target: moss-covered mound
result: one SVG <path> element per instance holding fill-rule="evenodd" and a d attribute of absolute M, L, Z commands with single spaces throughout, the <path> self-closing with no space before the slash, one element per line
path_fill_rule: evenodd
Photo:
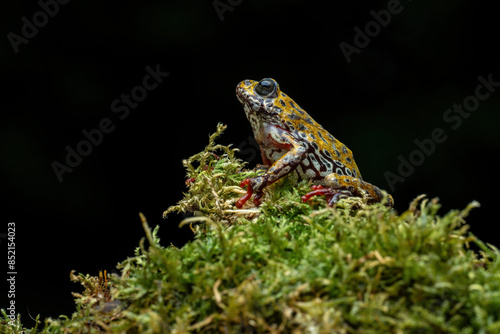
<path fill-rule="evenodd" d="M 234 155 L 235 149 L 214 144 L 215 134 L 204 151 L 184 162 L 188 171 L 189 189 L 182 201 L 167 211 L 195 212 L 194 216 L 183 221 L 196 232 L 196 239 L 179 249 L 171 246 L 162 246 L 157 236 L 158 227 L 152 232 L 141 215 L 147 239 L 136 249 L 134 256 L 118 265 L 122 275 L 72 275 L 72 279 L 83 283 L 85 290 L 76 296 L 77 310 L 72 316 L 46 320 L 37 327 L 25 332 L 64 333 L 112 332 L 149 333 L 416 333 L 500 333 L 500 263 L 498 250 L 479 241 L 469 232 L 464 220 L 470 210 L 478 205 L 475 201 L 462 211 L 453 211 L 440 216 L 438 201 L 420 196 L 400 215 L 380 204 L 367 206 L 358 198 L 343 199 L 333 208 L 326 207 L 324 199 L 318 197 L 305 204 L 299 198 L 311 188 L 306 182 L 295 183 L 291 178 L 270 187 L 261 207 L 236 210 L 233 202 L 245 191 L 237 186 L 242 179 L 256 173 L 242 170 L 242 164 Z M 2 325 L 5 332 L 19 332 L 23 329 L 19 319 L 12 326 Z M 480 251 L 474 252 L 468 248 L 473 242 Z M 216 135 L 224 129 L 220 126 Z"/>

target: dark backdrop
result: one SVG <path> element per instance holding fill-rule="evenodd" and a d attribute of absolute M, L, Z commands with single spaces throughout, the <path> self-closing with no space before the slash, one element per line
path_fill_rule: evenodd
<path fill-rule="evenodd" d="M 31 324 L 29 316 L 70 314 L 74 309 L 70 292 L 81 288 L 69 281 L 69 270 L 96 275 L 100 269 L 112 270 L 116 263 L 131 255 L 143 234 L 138 213 L 143 212 L 152 226 L 160 224 L 162 243 L 181 246 L 192 237 L 189 228 L 179 229 L 180 215 L 163 220 L 161 212 L 183 197 L 185 174 L 180 161 L 203 149 L 219 121 L 229 125 L 220 142 L 242 147 L 241 158 L 259 163 L 248 122 L 234 94 L 235 84 L 244 79 L 276 78 L 283 90 L 352 150 L 365 179 L 392 192 L 399 213 L 406 209 L 412 198 L 422 193 L 441 198 L 443 212 L 463 208 L 474 199 L 483 205 L 468 218 L 473 233 L 489 243 L 500 245 L 496 219 L 489 217 L 495 212 L 499 182 L 496 175 L 499 148 L 498 109 L 500 105 L 498 31 L 497 13 L 484 1 L 372 1 L 336 2 L 328 7 L 317 1 L 148 1 L 134 2 L 46 0 L 38 1 L 10 1 L 2 6 L 0 23 L 2 28 L 0 75 L 2 83 L 0 139 L 2 207 L 1 216 L 2 233 L 6 232 L 8 222 L 16 223 L 16 306 L 26 324 Z M 73 167 L 64 167 L 68 149 L 81 151 L 88 156 L 69 158 Z M 479 88 L 480 76 L 491 84 Z M 456 112 L 464 102 L 470 111 Z M 86 134 L 92 138 L 95 144 L 85 144 Z M 145 78 L 150 72 L 157 72 L 156 77 Z"/>

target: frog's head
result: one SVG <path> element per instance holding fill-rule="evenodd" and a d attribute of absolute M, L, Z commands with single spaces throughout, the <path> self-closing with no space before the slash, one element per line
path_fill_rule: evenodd
<path fill-rule="evenodd" d="M 277 101 L 286 96 L 280 92 L 279 86 L 275 79 L 266 78 L 259 81 L 249 80 L 245 80 L 239 83 L 236 88 L 236 95 L 238 99 L 243 105 L 246 114 L 249 119 L 254 115 L 258 118 L 270 120 L 283 111 Z"/>

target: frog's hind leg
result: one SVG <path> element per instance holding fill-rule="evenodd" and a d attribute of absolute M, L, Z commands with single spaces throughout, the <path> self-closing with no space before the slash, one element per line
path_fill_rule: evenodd
<path fill-rule="evenodd" d="M 325 195 L 329 206 L 333 206 L 339 199 L 344 197 L 359 196 L 366 200 L 367 203 L 373 203 L 382 201 L 383 197 L 384 197 L 382 191 L 377 187 L 358 178 L 344 175 L 340 175 L 335 173 L 331 173 L 325 177 L 320 186 L 313 186 L 313 191 L 308 193 L 302 197 L 303 202 L 305 202 L 315 195 Z M 390 195 L 389 196 L 387 205 L 392 206 L 393 201 Z"/>

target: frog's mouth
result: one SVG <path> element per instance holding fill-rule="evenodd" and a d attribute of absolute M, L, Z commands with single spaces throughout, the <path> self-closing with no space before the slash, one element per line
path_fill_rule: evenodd
<path fill-rule="evenodd" d="M 242 96 L 241 98 L 239 93 L 238 95 L 238 91 L 236 95 L 236 96 L 239 102 L 243 104 L 245 103 L 243 99 L 242 100 Z"/>
<path fill-rule="evenodd" d="M 261 99 L 255 97 L 255 96 L 247 94 L 242 95 L 244 96 L 238 96 L 238 99 L 242 104 L 246 112 L 260 115 L 264 116 L 269 114 L 264 106 L 265 101 Z"/>
<path fill-rule="evenodd" d="M 259 83 L 252 80 L 244 80 L 237 85 L 236 90 L 236 97 L 242 104 L 248 119 L 250 114 L 252 114 L 263 120 L 271 122 L 276 115 L 280 113 L 281 110 L 274 110 L 274 97 L 263 97 L 258 95 L 255 91 L 255 86 Z"/>
<path fill-rule="evenodd" d="M 251 90 L 247 87 L 242 86 L 243 82 L 237 86 L 236 92 L 236 96 L 242 105 L 247 106 L 250 110 L 257 111 L 262 107 L 262 101 L 260 101 L 253 95 L 249 92 Z"/>
<path fill-rule="evenodd" d="M 245 84 L 246 82 L 247 81 L 242 81 L 244 82 L 239 83 L 236 88 L 236 95 L 238 100 L 243 104 L 248 99 L 250 95 L 249 91 L 251 90 L 251 85 L 249 86 Z"/>

